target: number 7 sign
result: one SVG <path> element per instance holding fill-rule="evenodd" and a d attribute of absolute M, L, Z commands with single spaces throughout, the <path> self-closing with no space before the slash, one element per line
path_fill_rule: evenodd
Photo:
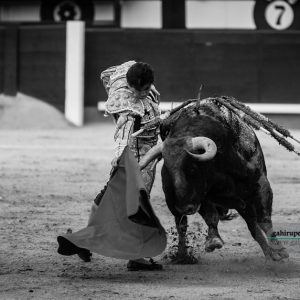
<path fill-rule="evenodd" d="M 257 29 L 264 29 L 285 30 L 289 30 L 300 29 L 300 0 L 256 0 L 254 8 L 254 18 Z"/>
<path fill-rule="evenodd" d="M 271 27 L 277 30 L 282 30 L 286 29 L 290 27 L 294 20 L 294 13 L 292 8 L 289 3 L 285 2 L 285 1 L 278 0 L 270 3 L 266 8 L 265 12 L 265 16 L 266 20 Z"/>

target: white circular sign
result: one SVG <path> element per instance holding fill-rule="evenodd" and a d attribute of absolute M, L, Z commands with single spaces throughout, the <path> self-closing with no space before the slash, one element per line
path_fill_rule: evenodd
<path fill-rule="evenodd" d="M 280 0 L 276 0 L 278 1 L 273 1 L 266 7 L 265 14 L 265 18 L 270 26 L 275 29 L 278 30 L 282 30 L 286 29 L 293 23 L 294 17 L 294 13 L 292 7 L 287 2 Z"/>
<path fill-rule="evenodd" d="M 80 20 L 81 18 L 81 12 L 80 8 L 77 4 L 72 1 L 70 1 L 66 0 L 58 4 L 55 8 L 53 12 L 54 20 L 58 22 L 60 21 L 71 20 Z"/>

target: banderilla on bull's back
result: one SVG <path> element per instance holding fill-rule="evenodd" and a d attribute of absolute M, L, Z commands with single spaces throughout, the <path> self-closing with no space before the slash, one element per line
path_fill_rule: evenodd
<path fill-rule="evenodd" d="M 243 121 L 256 130 L 260 130 L 269 135 L 270 135 L 279 142 L 279 144 L 286 148 L 288 150 L 295 153 L 300 157 L 300 152 L 296 150 L 294 146 L 290 142 L 285 139 L 287 138 L 291 138 L 300 145 L 300 141 L 293 137 L 290 132 L 286 129 L 280 126 L 262 114 L 254 111 L 248 106 L 239 101 L 232 97 L 222 96 L 223 97 L 208 98 L 219 103 L 224 106 L 231 111 L 238 117 Z"/>
<path fill-rule="evenodd" d="M 178 106 L 170 110 L 166 118 L 164 114 L 156 118 L 144 126 L 143 129 L 139 130 L 132 134 L 132 136 L 136 137 L 145 130 L 149 129 L 155 125 L 160 124 L 167 121 L 173 115 L 190 104 L 197 102 L 196 106 L 196 110 L 200 110 L 201 102 L 205 102 L 209 101 L 216 102 L 225 107 L 233 113 L 240 119 L 255 130 L 260 130 L 266 134 L 271 136 L 278 141 L 278 143 L 284 147 L 289 151 L 293 152 L 300 156 L 300 152 L 295 149 L 294 145 L 293 145 L 285 138 L 289 138 L 300 144 L 300 141 L 293 136 L 288 130 L 277 124 L 262 114 L 252 110 L 250 107 L 232 97 L 226 96 L 216 97 L 212 97 L 206 98 L 201 100 L 200 97 L 202 88 L 202 84 L 199 90 L 198 98 L 194 99 L 188 99 Z"/>
<path fill-rule="evenodd" d="M 142 133 L 145 130 L 149 129 L 158 124 L 161 124 L 165 118 L 164 117 L 162 114 L 161 116 L 155 117 L 154 120 L 151 121 L 144 126 L 143 129 L 141 129 L 133 133 L 132 136 L 135 137 Z M 187 100 L 186 100 L 181 104 L 178 106 L 174 108 L 169 111 L 169 116 L 173 115 L 174 114 L 183 108 L 192 103 L 198 101 L 198 99 L 189 99 Z"/>

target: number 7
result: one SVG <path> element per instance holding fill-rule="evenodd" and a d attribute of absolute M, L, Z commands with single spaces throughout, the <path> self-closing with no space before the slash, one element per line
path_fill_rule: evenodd
<path fill-rule="evenodd" d="M 280 11 L 276 24 L 277 25 L 281 25 L 281 19 L 285 10 L 285 7 L 281 5 L 275 5 L 275 9 L 281 10 Z"/>

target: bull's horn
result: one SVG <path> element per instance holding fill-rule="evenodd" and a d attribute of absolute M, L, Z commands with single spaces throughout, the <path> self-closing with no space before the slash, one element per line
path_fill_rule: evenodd
<path fill-rule="evenodd" d="M 206 161 L 210 160 L 214 158 L 217 152 L 217 147 L 214 141 L 209 138 L 205 137 L 194 137 L 196 138 L 192 138 L 187 142 L 188 146 L 188 149 L 186 149 L 186 152 L 192 157 L 199 161 Z M 198 151 L 203 149 L 203 153 L 199 154 L 192 153 Z"/>
<path fill-rule="evenodd" d="M 159 156 L 162 152 L 163 147 L 163 143 L 160 143 L 151 148 L 142 158 L 139 163 L 140 167 L 141 170 L 146 167 L 149 163 Z"/>

